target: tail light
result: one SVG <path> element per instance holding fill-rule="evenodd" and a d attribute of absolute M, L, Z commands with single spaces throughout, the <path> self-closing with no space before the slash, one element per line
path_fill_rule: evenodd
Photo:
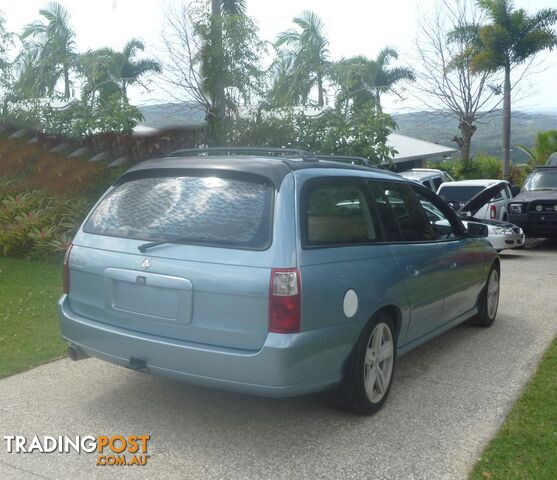
<path fill-rule="evenodd" d="M 491 205 L 490 208 L 490 219 L 496 219 L 497 212 L 496 207 L 495 205 Z"/>
<path fill-rule="evenodd" d="M 298 269 L 272 269 L 269 298 L 269 332 L 278 333 L 292 333 L 300 331 L 301 306 L 301 299 L 300 276 Z"/>
<path fill-rule="evenodd" d="M 68 294 L 70 290 L 70 275 L 69 264 L 70 256 L 73 245 L 71 243 L 65 253 L 63 264 L 63 290 L 65 294 Z"/>

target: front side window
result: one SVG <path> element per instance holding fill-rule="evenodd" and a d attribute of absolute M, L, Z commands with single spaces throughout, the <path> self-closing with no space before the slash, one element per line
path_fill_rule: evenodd
<path fill-rule="evenodd" d="M 443 213 L 441 208 L 437 206 L 434 200 L 425 195 L 421 192 L 416 190 L 415 192 L 430 224 L 431 229 L 434 234 L 436 240 L 445 240 L 458 237 L 457 236 L 453 227 L 447 216 Z"/>
<path fill-rule="evenodd" d="M 369 199 L 365 184 L 357 180 L 343 179 L 325 179 L 310 182 L 306 188 L 303 203 L 303 218 L 305 234 L 304 243 L 309 246 L 357 245 L 376 242 L 380 240 L 377 218 L 370 206 Z"/>
<path fill-rule="evenodd" d="M 410 242 L 421 241 L 431 241 L 437 238 L 423 208 L 413 190 L 409 184 L 394 182 L 381 182 L 383 193 L 386 198 L 398 225 L 402 240 Z"/>
<path fill-rule="evenodd" d="M 263 180 L 259 182 L 216 176 L 170 176 L 141 178 L 128 181 L 115 187 L 97 207 L 85 224 L 84 231 L 88 233 L 151 241 L 171 241 L 186 243 L 261 249 L 270 243 L 271 235 L 273 186 Z"/>

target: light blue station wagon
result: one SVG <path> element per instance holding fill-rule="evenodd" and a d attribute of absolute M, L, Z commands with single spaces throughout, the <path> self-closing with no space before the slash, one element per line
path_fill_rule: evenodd
<path fill-rule="evenodd" d="M 273 397 L 291 396 L 326 390 L 334 391 L 337 402 L 358 413 L 373 413 L 383 405 L 392 383 L 396 357 L 466 320 L 482 326 L 491 326 L 496 316 L 499 297 L 500 260 L 480 229 L 467 231 L 453 210 L 430 190 L 390 172 L 318 159 L 302 152 L 290 157 L 267 155 L 218 155 L 209 150 L 207 156 L 189 156 L 188 152 L 139 164 L 121 176 L 97 203 L 75 237 L 65 259 L 65 293 L 59 302 L 60 326 L 72 359 L 95 357 L 120 365 L 200 385 Z M 434 205 L 444 220 L 428 218 L 424 207 Z"/>

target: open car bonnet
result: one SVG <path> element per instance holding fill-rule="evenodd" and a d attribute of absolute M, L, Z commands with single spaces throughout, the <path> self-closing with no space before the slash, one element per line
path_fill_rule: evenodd
<path fill-rule="evenodd" d="M 483 190 L 474 196 L 467 202 L 461 207 L 456 212 L 460 214 L 466 212 L 473 216 L 486 204 L 492 199 L 509 184 L 505 181 L 501 181 L 494 184 Z"/>

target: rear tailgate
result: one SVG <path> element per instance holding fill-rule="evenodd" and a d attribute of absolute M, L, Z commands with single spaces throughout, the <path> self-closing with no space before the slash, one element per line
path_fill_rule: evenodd
<path fill-rule="evenodd" d="M 255 350 L 263 346 L 268 330 L 268 293 L 271 269 L 267 268 L 203 262 L 190 260 L 178 260 L 176 250 L 181 249 L 181 257 L 188 248 L 196 251 L 200 248 L 172 245 L 161 247 L 169 257 L 139 255 L 74 245 L 70 260 L 70 281 L 69 306 L 75 313 L 91 319 L 128 329 L 181 340 L 228 347 Z"/>

